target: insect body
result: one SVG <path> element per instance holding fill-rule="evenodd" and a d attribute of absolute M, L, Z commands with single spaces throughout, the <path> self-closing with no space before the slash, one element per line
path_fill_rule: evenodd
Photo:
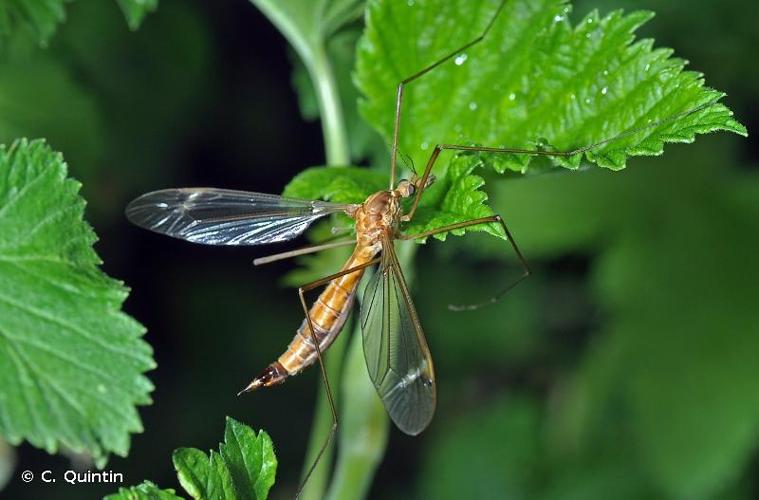
<path fill-rule="evenodd" d="M 315 362 L 317 358 L 317 351 L 309 329 L 309 322 L 313 329 L 314 336 L 321 352 L 325 351 L 333 342 L 341 330 L 353 305 L 357 287 L 364 272 L 363 268 L 352 273 L 344 275 L 330 282 L 309 311 L 287 349 L 275 362 L 270 365 L 241 392 L 247 391 L 284 382 L 288 377 L 296 374 Z M 341 270 L 345 270 L 372 261 L 378 251 L 377 248 L 357 246 L 353 253 Z"/>
<path fill-rule="evenodd" d="M 340 271 L 345 271 L 356 268 L 354 272 L 343 274 L 328 283 L 326 288 L 308 312 L 286 352 L 281 355 L 278 360 L 270 365 L 241 392 L 284 382 L 287 377 L 294 375 L 315 362 L 317 355 L 316 342 L 322 352 L 330 346 L 341 330 L 354 302 L 356 290 L 367 264 L 371 263 L 382 249 L 383 238 L 392 240 L 399 224 L 400 207 L 397 201 L 400 191 L 380 191 L 372 195 L 362 205 L 351 205 L 346 208 L 345 213 L 356 220 L 356 246 L 352 254 Z M 313 327 L 313 339 L 309 328 Z"/>
<path fill-rule="evenodd" d="M 338 273 L 300 288 L 300 297 L 306 316 L 286 351 L 247 386 L 242 392 L 281 383 L 315 362 L 339 334 L 352 307 L 359 282 L 367 267 L 380 263 L 380 267 L 367 288 L 362 307 L 362 325 L 364 333 L 364 350 L 370 375 L 392 418 L 401 429 L 410 434 L 418 434 L 427 426 L 433 415 L 435 406 L 434 372 L 430 353 L 394 251 L 394 239 L 406 237 L 399 232 L 403 217 L 400 200 L 421 191 L 435 179 L 429 175 L 413 181 L 402 180 L 395 189 L 377 192 L 360 205 L 346 205 L 290 199 L 266 194 L 208 188 L 170 189 L 148 193 L 134 200 L 126 209 L 127 217 L 136 224 L 160 233 L 199 243 L 235 245 L 266 243 L 292 238 L 303 232 L 315 220 L 326 215 L 342 212 L 355 219 L 356 240 L 338 243 L 356 245 L 352 255 Z M 303 292 L 321 285 L 327 286 L 309 310 L 306 305 Z M 293 255 L 293 251 L 260 260 L 269 261 Z M 303 253 L 319 250 L 323 246 L 316 246 L 295 253 Z"/>
<path fill-rule="evenodd" d="M 382 249 L 382 235 L 394 231 L 397 226 L 398 205 L 394 198 L 394 192 L 382 191 L 371 196 L 361 205 L 349 206 L 344 212 L 356 220 L 356 247 L 341 271 L 359 267 L 355 272 L 345 274 L 331 281 L 311 308 L 286 351 L 260 375 L 253 380 L 243 391 L 251 390 L 284 382 L 287 377 L 294 375 L 313 363 L 317 357 L 316 345 L 310 333 L 309 322 L 320 351 L 325 351 L 333 342 L 342 328 L 353 304 L 359 282 L 364 274 L 365 268 L 361 266 L 371 262 Z"/>

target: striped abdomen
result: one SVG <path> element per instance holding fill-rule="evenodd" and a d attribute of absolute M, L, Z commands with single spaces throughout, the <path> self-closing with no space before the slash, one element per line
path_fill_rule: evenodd
<path fill-rule="evenodd" d="M 330 282 L 309 311 L 314 333 L 322 353 L 328 348 L 340 332 L 352 307 L 357 287 L 364 272 L 365 268 L 336 278 Z M 310 333 L 307 319 L 304 319 L 295 336 L 284 353 L 251 382 L 245 391 L 281 383 L 288 377 L 296 374 L 316 361 L 317 357 L 316 349 Z M 346 270 L 370 262 L 377 252 L 371 247 L 358 245 L 342 269 Z"/>

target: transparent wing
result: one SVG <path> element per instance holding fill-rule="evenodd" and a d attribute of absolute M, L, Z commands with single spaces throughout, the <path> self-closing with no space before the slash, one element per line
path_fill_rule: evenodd
<path fill-rule="evenodd" d="M 370 377 L 388 413 L 397 426 L 407 434 L 416 435 L 426 428 L 433 416 L 436 404 L 435 379 L 431 355 L 394 251 L 393 243 L 388 238 L 383 245 L 383 254 L 381 264 L 367 286 L 361 308 L 361 321 L 365 359 Z"/>
<path fill-rule="evenodd" d="M 319 201 L 309 201 L 285 198 L 276 195 L 212 188 L 182 188 L 156 191 L 145 194 L 132 201 L 126 208 L 126 216 L 134 224 L 153 231 L 193 242 L 212 245 L 255 245 L 289 240 L 299 235 L 315 220 L 326 215 L 344 211 L 348 206 Z"/>

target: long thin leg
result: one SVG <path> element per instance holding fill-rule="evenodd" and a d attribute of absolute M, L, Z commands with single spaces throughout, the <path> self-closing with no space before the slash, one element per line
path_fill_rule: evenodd
<path fill-rule="evenodd" d="M 298 256 L 317 252 L 329 249 L 356 244 L 355 239 L 307 246 L 302 248 L 254 259 L 253 264 L 257 266 L 269 263 L 276 261 Z"/>
<path fill-rule="evenodd" d="M 306 484 L 319 462 L 324 453 L 333 439 L 337 429 L 338 423 L 338 417 L 333 394 L 329 381 L 320 346 L 314 332 L 315 332 L 309 311 L 305 299 L 304 293 L 320 286 L 322 286 L 340 277 L 377 264 L 381 260 L 378 258 L 369 262 L 350 268 L 301 286 L 298 290 L 299 297 L 308 324 L 310 337 L 314 345 L 332 417 L 332 425 L 328 435 L 325 441 L 321 447 L 313 463 L 309 468 L 300 485 L 296 494 L 296 500 L 299 498 Z"/>
<path fill-rule="evenodd" d="M 497 10 L 483 31 L 479 36 L 414 74 L 402 80 L 397 87 L 395 116 L 391 154 L 391 166 L 390 185 L 389 189 L 394 189 L 396 178 L 398 146 L 400 121 L 404 89 L 406 85 L 422 76 L 484 39 L 494 23 L 504 6 L 507 0 L 502 0 Z"/>
<path fill-rule="evenodd" d="M 495 147 L 447 144 L 440 144 L 436 145 L 428 161 L 421 179 L 417 184 L 418 187 L 412 207 L 408 214 L 403 217 L 403 221 L 410 221 L 415 213 L 423 192 L 427 186 L 427 182 L 436 161 L 443 150 L 498 153 L 503 154 L 523 154 L 541 156 L 570 157 L 587 152 L 595 148 L 632 135 L 648 129 L 662 125 L 687 116 L 714 105 L 718 99 L 714 99 L 699 106 L 626 131 L 604 140 L 569 151 L 556 151 L 503 147 Z"/>
<path fill-rule="evenodd" d="M 412 235 L 400 235 L 399 238 L 406 240 L 424 238 L 436 234 L 453 230 L 486 223 L 491 223 L 495 222 L 500 223 L 509 241 L 523 268 L 523 274 L 517 279 L 488 300 L 479 303 L 466 305 L 448 305 L 449 309 L 456 311 L 473 310 L 494 303 L 518 284 L 529 276 L 531 272 L 526 260 L 523 255 L 505 222 L 500 215 L 496 215 L 469 220 L 444 226 L 428 231 Z"/>
<path fill-rule="evenodd" d="M 565 157 L 569 157 L 586 152 L 605 144 L 637 133 L 649 128 L 658 126 L 692 114 L 715 104 L 716 100 L 712 100 L 694 108 L 621 133 L 614 137 L 569 151 L 552 151 L 524 149 L 520 148 L 473 146 L 450 144 L 440 144 L 436 145 L 428 161 L 420 181 L 416 183 L 418 187 L 410 212 L 402 217 L 402 221 L 411 221 L 416 211 L 422 195 L 428 184 L 428 180 L 434 165 L 440 154 L 444 150 L 451 150 L 479 152 L 523 154 Z M 499 215 L 481 218 L 441 227 L 415 235 L 400 235 L 401 239 L 416 239 L 468 226 L 490 222 L 500 222 L 509 240 L 524 269 L 524 273 L 520 278 L 489 300 L 479 304 L 460 306 L 448 306 L 454 310 L 471 310 L 494 302 L 527 277 L 531 273 L 528 265 L 506 225 Z"/>

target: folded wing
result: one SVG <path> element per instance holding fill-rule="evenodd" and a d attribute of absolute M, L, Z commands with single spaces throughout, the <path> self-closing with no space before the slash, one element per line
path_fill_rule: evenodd
<path fill-rule="evenodd" d="M 369 375 L 388 413 L 396 425 L 407 434 L 416 435 L 426 428 L 433 416 L 436 404 L 436 392 L 434 371 L 430 352 L 398 262 L 391 239 L 383 242 L 383 254 L 381 264 L 367 286 L 361 307 L 361 318 L 364 352 Z"/>

